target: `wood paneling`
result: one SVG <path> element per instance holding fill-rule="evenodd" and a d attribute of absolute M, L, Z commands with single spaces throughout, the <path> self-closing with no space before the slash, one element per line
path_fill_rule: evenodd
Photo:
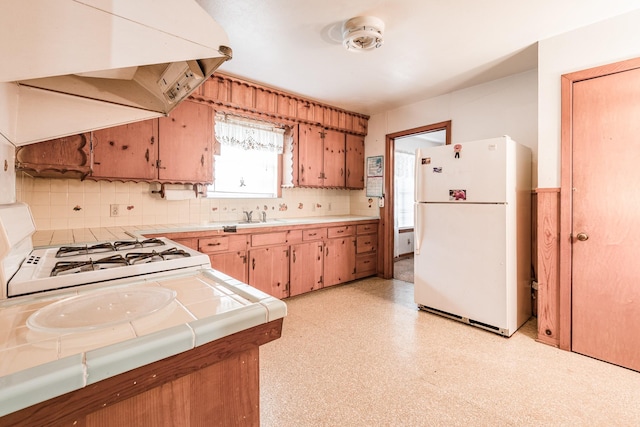
<path fill-rule="evenodd" d="M 559 243 L 559 221 L 560 191 L 556 188 L 549 189 L 536 189 L 536 195 L 537 205 L 535 209 L 537 213 L 535 221 L 536 225 L 535 238 L 537 245 L 536 250 L 537 256 L 535 261 L 538 285 L 538 296 L 537 300 L 538 306 L 538 340 L 550 345 L 559 346 Z"/>

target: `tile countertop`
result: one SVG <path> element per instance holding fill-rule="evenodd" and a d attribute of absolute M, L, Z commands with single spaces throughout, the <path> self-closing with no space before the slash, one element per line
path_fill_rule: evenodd
<path fill-rule="evenodd" d="M 69 297 L 105 291 L 106 287 L 90 289 L 84 288 L 55 294 L 21 297 L 0 302 L 0 417 L 5 415 L 102 380 L 174 355 L 243 330 L 285 317 L 287 309 L 285 303 L 221 273 L 211 269 L 177 274 L 167 273 L 141 280 L 123 279 L 107 289 L 138 289 L 147 287 L 160 287 L 176 291 L 177 296 L 169 305 L 147 316 L 98 329 L 55 333 L 33 330 L 26 325 L 29 316 L 44 307 Z"/>
<path fill-rule="evenodd" d="M 32 238 L 34 246 L 43 246 L 100 241 L 132 239 L 136 235 L 152 234 L 220 230 L 225 226 L 235 225 L 238 229 L 285 226 L 311 224 L 329 224 L 338 222 L 353 221 L 378 220 L 379 217 L 346 215 L 347 216 L 333 216 L 311 217 L 279 219 L 270 219 L 265 222 L 244 223 L 231 221 L 194 224 L 163 224 L 132 226 L 124 226 L 51 230 L 45 230 L 37 231 Z"/>

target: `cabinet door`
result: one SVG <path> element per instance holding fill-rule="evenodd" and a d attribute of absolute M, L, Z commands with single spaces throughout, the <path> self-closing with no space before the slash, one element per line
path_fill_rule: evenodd
<path fill-rule="evenodd" d="M 324 148 L 323 165 L 324 187 L 345 187 L 345 134 L 334 130 L 326 130 L 324 136 Z"/>
<path fill-rule="evenodd" d="M 322 127 L 305 124 L 300 124 L 298 135 L 298 182 L 299 186 L 308 187 L 323 187 L 323 141 L 322 139 L 323 131 Z"/>
<path fill-rule="evenodd" d="M 273 247 L 259 248 L 250 250 L 249 255 L 250 259 L 248 283 L 258 289 L 277 298 L 286 298 L 289 293 L 289 246 L 275 246 Z"/>
<path fill-rule="evenodd" d="M 209 256 L 213 268 L 238 280 L 245 283 L 247 282 L 247 253 L 244 249 L 240 251 L 215 254 Z"/>
<path fill-rule="evenodd" d="M 157 179 L 156 163 L 158 150 L 158 119 L 152 119 L 94 131 L 93 135 L 94 141 L 94 154 L 93 177 L 118 178 L 125 178 L 145 180 Z"/>
<path fill-rule="evenodd" d="M 213 126 L 213 110 L 207 105 L 188 101 L 184 101 L 170 113 L 169 117 L 159 118 L 159 132 L 160 142 L 158 158 L 159 162 L 158 175 L 161 180 L 177 182 L 202 183 L 211 183 L 213 178 L 212 162 L 213 158 L 212 148 Z"/>
<path fill-rule="evenodd" d="M 364 187 L 364 136 L 346 134 L 346 188 L 363 189 Z"/>
<path fill-rule="evenodd" d="M 355 278 L 355 255 L 356 251 L 355 244 L 355 237 L 351 236 L 343 238 L 328 239 L 325 244 L 324 271 L 324 286 L 326 287 L 350 281 Z"/>
<path fill-rule="evenodd" d="M 290 275 L 290 296 L 292 296 L 319 289 L 323 287 L 323 251 L 324 247 L 321 241 L 297 244 L 291 246 Z"/>

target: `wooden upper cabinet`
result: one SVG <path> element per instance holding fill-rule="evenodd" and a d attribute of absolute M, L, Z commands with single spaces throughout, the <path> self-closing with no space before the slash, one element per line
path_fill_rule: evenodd
<path fill-rule="evenodd" d="M 208 105 L 185 101 L 172 111 L 168 117 L 159 118 L 159 135 L 158 176 L 160 180 L 179 182 L 208 183 L 212 182 L 213 176 L 212 162 L 213 158 L 212 150 L 213 128 L 213 110 Z"/>
<path fill-rule="evenodd" d="M 308 187 L 322 187 L 324 183 L 323 176 L 323 141 L 322 137 L 323 133 L 323 129 L 318 126 L 306 124 L 300 124 L 299 127 L 297 148 L 298 150 L 298 182 L 299 186 Z"/>
<path fill-rule="evenodd" d="M 103 177 L 110 178 L 122 178 L 146 180 L 152 180 L 157 178 L 156 163 L 158 152 L 158 119 L 152 119 L 115 127 L 94 131 L 94 163 L 92 177 L 97 178 Z"/>
<path fill-rule="evenodd" d="M 324 129 L 318 126 L 300 123 L 299 127 L 297 148 L 298 152 L 298 185 L 302 187 L 345 187 L 345 134 L 337 131 Z"/>
<path fill-rule="evenodd" d="M 35 176 L 44 177 L 78 177 L 83 178 L 91 173 L 91 137 L 90 133 L 84 133 L 23 146 L 16 148 L 16 170 L 24 170 Z"/>
<path fill-rule="evenodd" d="M 325 130 L 323 140 L 324 146 L 323 165 L 324 187 L 345 187 L 345 134 L 334 130 Z"/>
<path fill-rule="evenodd" d="M 346 187 L 354 189 L 364 189 L 364 137 L 357 135 L 346 134 Z"/>

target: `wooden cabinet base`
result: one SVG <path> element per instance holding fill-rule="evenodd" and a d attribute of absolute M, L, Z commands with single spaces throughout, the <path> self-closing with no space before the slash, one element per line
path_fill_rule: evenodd
<path fill-rule="evenodd" d="M 70 425 L 77 426 L 196 426 L 200 425 L 215 426 L 242 425 L 259 427 L 259 346 L 281 337 L 282 318 L 217 340 L 191 350 L 107 379 L 75 391 L 7 415 L 0 419 L 1 426 L 25 425 L 36 426 Z"/>

